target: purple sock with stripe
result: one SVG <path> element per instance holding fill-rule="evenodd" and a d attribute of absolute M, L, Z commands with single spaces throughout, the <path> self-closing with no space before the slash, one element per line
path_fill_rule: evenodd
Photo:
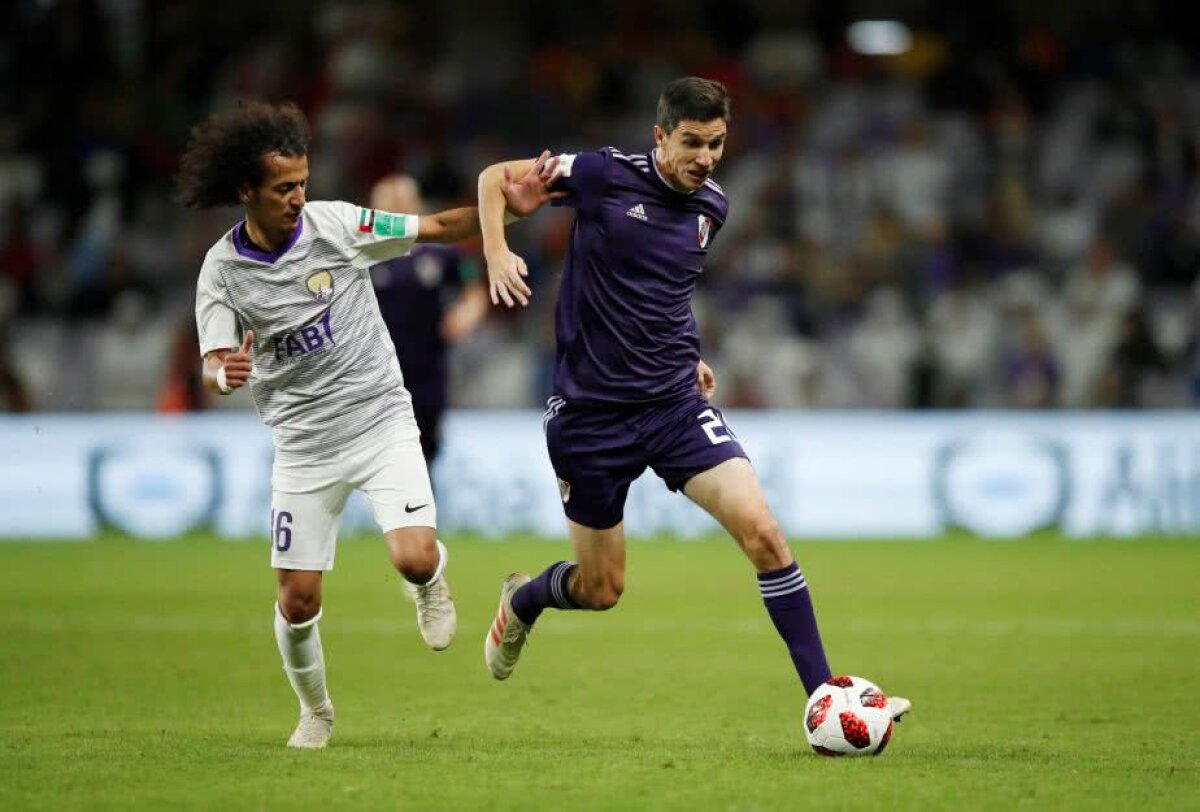
<path fill-rule="evenodd" d="M 571 598 L 568 585 L 570 576 L 577 565 L 573 562 L 561 561 L 553 564 L 528 583 L 521 587 L 513 594 L 512 601 L 513 613 L 525 624 L 532 625 L 546 607 L 564 610 L 572 610 L 580 608 Z"/>
<path fill-rule="evenodd" d="M 797 564 L 793 563 L 784 568 L 758 574 L 759 587 L 766 608 L 779 634 L 783 638 L 798 674 L 808 695 L 832 676 L 826 658 L 811 599 L 804 576 Z"/>

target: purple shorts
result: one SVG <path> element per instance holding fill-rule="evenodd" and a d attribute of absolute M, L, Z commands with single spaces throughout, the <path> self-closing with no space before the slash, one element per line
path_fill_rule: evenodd
<path fill-rule="evenodd" d="M 543 419 L 550 459 L 557 477 L 565 514 L 574 522 L 593 529 L 607 529 L 621 522 L 629 486 L 650 466 L 672 491 L 681 490 L 690 478 L 729 459 L 748 456 L 726 424 L 720 411 L 699 395 L 645 407 L 617 408 L 574 407 L 559 396 L 550 397 Z"/>

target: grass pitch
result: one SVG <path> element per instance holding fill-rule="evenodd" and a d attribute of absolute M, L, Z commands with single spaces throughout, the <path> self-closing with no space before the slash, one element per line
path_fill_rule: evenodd
<path fill-rule="evenodd" d="M 265 543 L 229 543 L 200 537 L 160 544 L 108 539 L 86 544 L 0 543 L 0 809 L 508 810 L 1009 809 L 1200 808 L 1200 539 L 1073 542 L 1045 537 L 1010 544 L 954 539 L 931 542 L 797 544 L 835 671 L 859 674 L 914 700 L 916 708 L 880 759 L 824 759 L 808 753 L 801 733 L 802 690 L 758 598 L 753 572 L 729 542 L 631 541 L 625 599 L 608 614 L 546 612 L 512 680 L 494 683 L 482 663 L 482 642 L 503 576 L 513 568 L 535 571 L 570 554 L 564 541 L 451 539 L 450 577 L 458 604 L 460 635 L 447 653 L 426 651 L 379 541 L 344 540 L 326 587 L 322 629 L 338 726 L 325 752 L 294 752 L 282 747 L 296 720 L 296 703 L 281 672 L 271 627 L 273 584 Z"/>

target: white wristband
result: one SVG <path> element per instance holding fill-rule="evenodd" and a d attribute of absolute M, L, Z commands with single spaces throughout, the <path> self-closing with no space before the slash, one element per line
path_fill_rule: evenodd
<path fill-rule="evenodd" d="M 226 373 L 223 364 L 218 370 L 215 377 L 216 384 L 221 394 L 226 395 L 230 394 L 233 390 L 228 384 L 226 378 Z"/>

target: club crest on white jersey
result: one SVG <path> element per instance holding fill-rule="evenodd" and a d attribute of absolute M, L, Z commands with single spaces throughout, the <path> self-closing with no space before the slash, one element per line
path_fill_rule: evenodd
<path fill-rule="evenodd" d="M 305 286 L 309 293 L 320 302 L 325 303 L 332 301 L 334 292 L 333 285 L 333 274 L 326 269 L 309 274 L 305 280 Z"/>

